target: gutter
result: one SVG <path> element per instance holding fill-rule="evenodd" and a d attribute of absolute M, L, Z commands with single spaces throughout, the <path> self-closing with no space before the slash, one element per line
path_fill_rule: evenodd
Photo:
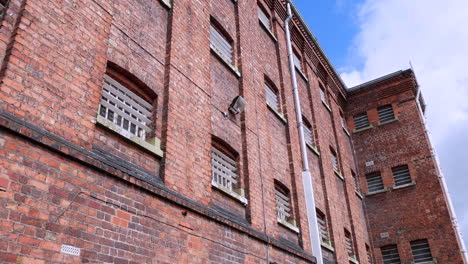
<path fill-rule="evenodd" d="M 312 177 L 309 169 L 307 149 L 305 141 L 304 130 L 304 126 L 302 116 L 299 93 L 297 85 L 297 80 L 294 62 L 289 25 L 293 17 L 291 10 L 291 5 L 288 1 L 287 6 L 288 16 L 284 22 L 285 26 L 286 38 L 289 62 L 293 91 L 299 135 L 303 169 L 302 175 L 305 200 L 310 242 L 312 246 L 312 255 L 316 258 L 317 264 L 323 264 L 323 260 L 321 246 L 321 242 L 317 218 L 314 194 Z"/>

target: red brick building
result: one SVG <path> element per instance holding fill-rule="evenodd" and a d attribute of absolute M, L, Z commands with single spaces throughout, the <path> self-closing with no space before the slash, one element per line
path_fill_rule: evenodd
<path fill-rule="evenodd" d="M 2 25 L 0 29 L 0 165 L 0 263 L 316 263 L 311 247 L 305 202 L 300 148 L 285 35 L 286 2 L 282 0 L 239 1 L 231 0 L 192 1 L 186 0 L 86 0 L 78 1 L 11 0 L 2 2 Z M 416 80 L 411 70 L 396 73 L 351 89 L 346 88 L 307 27 L 296 12 L 290 27 L 308 152 L 308 161 L 311 169 L 324 263 L 385 263 L 465 263 L 435 162 L 418 105 Z M 243 110 L 232 104 L 236 99 L 247 102 Z"/>

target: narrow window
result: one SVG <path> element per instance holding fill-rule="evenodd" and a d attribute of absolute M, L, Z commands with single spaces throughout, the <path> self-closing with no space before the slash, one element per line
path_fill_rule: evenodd
<path fill-rule="evenodd" d="M 267 83 L 265 83 L 266 97 L 266 101 L 269 106 L 279 113 L 281 112 L 280 109 L 279 99 L 278 96 L 277 91 L 273 88 Z"/>
<path fill-rule="evenodd" d="M 313 135 L 312 131 L 312 127 L 308 121 L 303 116 L 303 121 L 304 127 L 303 125 L 304 131 L 304 136 L 306 144 L 307 144 L 311 147 L 315 148 L 314 138 Z"/>
<path fill-rule="evenodd" d="M 395 186 L 400 186 L 413 183 L 412 182 L 411 177 L 410 175 L 408 166 L 405 165 L 400 167 L 392 168 L 392 171 L 395 183 Z"/>
<path fill-rule="evenodd" d="M 388 245 L 390 246 L 383 247 L 382 246 L 381 251 L 383 262 L 385 264 L 399 264 L 401 263 L 397 247 L 396 245 Z"/>
<path fill-rule="evenodd" d="M 324 243 L 330 245 L 330 240 L 329 235 L 326 218 L 324 214 L 320 211 L 317 208 L 317 220 L 320 234 L 321 240 Z"/>
<path fill-rule="evenodd" d="M 372 253 L 370 248 L 369 245 L 366 244 L 365 247 L 366 247 L 366 251 L 368 262 L 370 264 L 374 263 L 373 262 Z"/>
<path fill-rule="evenodd" d="M 327 100 L 324 88 L 321 86 L 320 87 L 320 97 L 323 103 L 328 104 L 327 101 Z"/>
<path fill-rule="evenodd" d="M 423 240 L 418 240 L 410 242 L 412 253 L 414 260 L 415 263 L 422 263 L 429 262 L 433 261 L 433 259 L 427 239 L 421 239 Z"/>
<path fill-rule="evenodd" d="M 269 17 L 265 11 L 264 11 L 262 7 L 258 6 L 258 13 L 259 21 L 269 30 L 271 30 L 270 18 Z"/>
<path fill-rule="evenodd" d="M 143 96 L 144 92 L 134 83 L 125 77 L 111 70 L 104 77 L 104 82 L 101 100 L 98 115 L 98 121 L 121 135 L 130 138 L 137 137 L 145 141 L 152 130 L 152 114 L 153 108 L 152 104 L 143 97 L 150 98 L 147 96 Z M 99 116 L 105 120 L 99 121 Z"/>
<path fill-rule="evenodd" d="M 353 183 L 355 190 L 355 191 L 360 193 L 360 190 L 358 182 L 356 175 L 353 170 L 351 170 L 352 180 L 353 178 Z"/>
<path fill-rule="evenodd" d="M 350 258 L 355 258 L 353 246 L 353 243 L 351 233 L 346 229 L 344 230 L 345 234 L 345 242 L 347 251 Z"/>
<path fill-rule="evenodd" d="M 365 112 L 354 116 L 355 129 L 357 130 L 369 127 L 369 123 L 367 113 Z"/>
<path fill-rule="evenodd" d="M 210 26 L 210 45 L 213 50 L 220 56 L 229 63 L 233 65 L 233 54 L 232 41 L 224 34 L 222 32 L 219 27 L 212 24 Z"/>
<path fill-rule="evenodd" d="M 275 181 L 275 195 L 277 214 L 277 221 L 288 228 L 296 232 L 299 232 L 294 219 L 292 215 L 291 203 L 290 198 L 290 193 L 288 189 L 283 185 Z"/>
<path fill-rule="evenodd" d="M 395 118 L 393 110 L 392 105 L 386 105 L 378 108 L 377 109 L 380 122 L 391 121 L 389 120 L 394 120 Z"/>
<path fill-rule="evenodd" d="M 340 171 L 339 167 L 338 160 L 336 152 L 332 149 L 330 149 L 331 151 L 331 160 L 333 168 L 336 172 L 339 172 Z"/>
<path fill-rule="evenodd" d="M 367 185 L 369 194 L 370 193 L 380 191 L 384 189 L 384 187 L 383 182 L 381 177 L 380 172 L 375 172 L 377 173 L 374 173 L 366 175 Z"/>
<path fill-rule="evenodd" d="M 301 60 L 299 56 L 294 52 L 293 53 L 293 62 L 295 66 L 298 70 L 302 72 Z"/>
<path fill-rule="evenodd" d="M 346 121 L 342 112 L 340 110 L 340 119 L 342 127 L 343 128 L 346 130 L 347 128 Z"/>
<path fill-rule="evenodd" d="M 237 163 L 233 156 L 229 156 L 224 153 L 215 147 L 213 146 L 211 155 L 212 173 L 212 184 L 218 187 L 224 188 L 229 192 L 233 192 L 235 185 L 236 187 L 238 182 L 237 179 L 238 178 L 237 171 Z"/>

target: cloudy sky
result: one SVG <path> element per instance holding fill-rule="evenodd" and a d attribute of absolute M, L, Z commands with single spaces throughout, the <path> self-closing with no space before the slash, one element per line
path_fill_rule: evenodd
<path fill-rule="evenodd" d="M 409 68 L 409 60 L 412 63 L 427 104 L 426 118 L 432 141 L 438 153 L 442 169 L 446 178 L 465 242 L 468 246 L 468 20 L 468 0 L 317 0 L 294 0 L 295 3 L 348 87 L 370 80 L 395 71 Z"/>

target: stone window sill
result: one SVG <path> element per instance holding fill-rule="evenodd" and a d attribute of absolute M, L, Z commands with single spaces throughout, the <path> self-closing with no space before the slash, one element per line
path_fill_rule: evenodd
<path fill-rule="evenodd" d="M 160 0 L 161 2 L 166 8 L 171 9 L 172 7 L 170 1 L 171 0 Z"/>
<path fill-rule="evenodd" d="M 222 62 L 224 64 L 238 77 L 240 78 L 241 76 L 241 74 L 237 68 L 233 65 L 226 59 L 210 44 L 210 48 L 212 53 L 216 55 Z"/>
<path fill-rule="evenodd" d="M 335 168 L 334 171 L 335 175 L 339 177 L 340 179 L 344 181 L 345 179 L 341 172 L 336 170 Z"/>
<path fill-rule="evenodd" d="M 273 32 L 259 19 L 259 22 L 263 29 L 266 30 L 266 31 L 271 38 L 272 38 L 274 42 L 277 42 L 277 39 Z"/>
<path fill-rule="evenodd" d="M 160 141 L 159 139 L 155 137 L 147 141 L 143 140 L 140 138 L 135 136 L 131 137 L 124 136 L 121 132 L 121 128 L 118 127 L 114 125 L 114 124 L 103 117 L 99 115 L 98 115 L 96 120 L 96 124 L 97 123 L 114 132 L 126 139 L 136 144 L 144 149 L 161 158 L 163 157 L 164 153 L 160 148 Z"/>
<path fill-rule="evenodd" d="M 332 111 L 331 107 L 324 101 L 322 99 L 322 102 L 326 109 L 331 113 Z"/>
<path fill-rule="evenodd" d="M 306 146 L 310 149 L 318 156 L 320 156 L 320 153 L 318 149 L 313 145 L 307 142 L 306 141 Z"/>
<path fill-rule="evenodd" d="M 307 82 L 309 82 L 308 78 L 306 76 L 302 71 L 302 70 L 296 67 L 295 68 L 296 70 L 303 79 Z"/>
<path fill-rule="evenodd" d="M 342 127 L 343 130 L 347 136 L 350 136 L 350 131 L 349 133 L 348 129 L 343 126 Z"/>
<path fill-rule="evenodd" d="M 244 190 L 242 189 L 238 189 L 234 191 L 230 190 L 219 185 L 217 182 L 213 181 L 212 182 L 212 187 L 213 187 L 219 190 L 233 198 L 239 201 L 245 206 L 247 206 L 248 202 L 248 201 L 244 196 Z"/>
<path fill-rule="evenodd" d="M 295 232 L 295 233 L 299 233 L 299 230 L 295 224 L 296 223 L 290 223 L 290 221 L 296 222 L 293 220 L 287 221 L 278 219 L 278 223 L 287 228 Z"/>
<path fill-rule="evenodd" d="M 287 124 L 287 120 L 282 114 L 277 111 L 274 107 L 270 106 L 271 105 L 267 103 L 268 108 L 284 123 Z"/>
<path fill-rule="evenodd" d="M 350 262 L 355 264 L 359 264 L 359 262 L 356 258 L 355 256 L 349 256 L 349 260 Z"/>
<path fill-rule="evenodd" d="M 330 241 L 324 242 L 325 241 L 321 241 L 321 246 L 326 249 L 332 252 L 336 251 L 335 250 L 333 246 L 332 246 Z"/>
<path fill-rule="evenodd" d="M 362 201 L 363 197 L 363 196 L 359 191 L 355 190 L 355 193 Z"/>
<path fill-rule="evenodd" d="M 378 122 L 377 125 L 379 126 L 384 125 L 386 124 L 395 122 L 399 120 L 396 116 L 395 118 L 390 120 Z"/>
<path fill-rule="evenodd" d="M 392 186 L 392 189 L 395 190 L 401 189 L 413 186 L 417 185 L 415 184 L 417 183 L 413 180 L 412 182 L 407 184 L 396 186 L 397 185 Z"/>
<path fill-rule="evenodd" d="M 371 125 L 368 126 L 363 128 L 357 129 L 354 130 L 353 133 L 357 133 L 370 129 L 374 127 Z"/>
<path fill-rule="evenodd" d="M 366 195 L 366 196 L 370 196 L 378 194 L 387 192 L 389 190 L 386 186 L 384 189 L 376 191 L 371 192 L 367 192 Z"/>

